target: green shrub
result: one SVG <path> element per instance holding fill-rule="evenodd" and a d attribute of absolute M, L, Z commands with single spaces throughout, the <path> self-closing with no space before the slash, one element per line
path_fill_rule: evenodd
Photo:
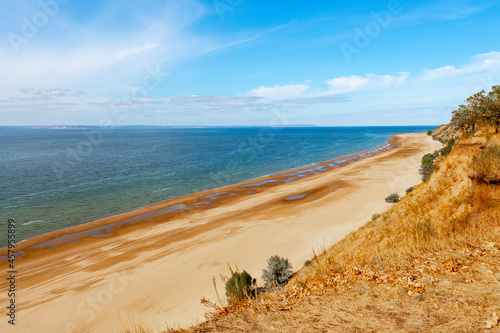
<path fill-rule="evenodd" d="M 310 266 L 309 265 L 313 262 L 311 260 L 306 260 L 304 263 L 304 267 Z"/>
<path fill-rule="evenodd" d="M 415 188 L 416 187 L 412 186 L 407 189 L 406 190 L 406 194 L 407 194 L 413 191 Z"/>
<path fill-rule="evenodd" d="M 269 258 L 267 264 L 267 269 L 263 269 L 262 279 L 265 281 L 266 289 L 270 290 L 275 289 L 275 290 L 279 289 L 285 285 L 288 281 L 292 274 L 292 266 L 288 259 L 284 258 L 274 255 Z"/>
<path fill-rule="evenodd" d="M 436 167 L 432 164 L 433 165 L 422 165 L 419 171 L 422 177 L 422 181 L 426 181 L 430 176 L 434 170 L 435 168 Z"/>
<path fill-rule="evenodd" d="M 422 176 L 422 181 L 426 181 L 430 176 L 434 170 L 435 168 L 434 161 L 437 156 L 436 155 L 440 153 L 439 152 L 432 154 L 431 153 L 424 155 L 422 158 L 421 166 L 419 172 Z"/>
<path fill-rule="evenodd" d="M 430 136 L 432 135 L 433 131 L 429 129 L 427 132 L 427 135 Z"/>
<path fill-rule="evenodd" d="M 241 273 L 237 272 L 233 272 L 232 276 L 226 283 L 226 294 L 228 301 L 230 305 L 242 300 L 252 295 L 252 289 L 255 284 L 256 280 L 251 277 L 245 270 Z"/>
<path fill-rule="evenodd" d="M 398 193 L 394 193 L 385 198 L 385 201 L 389 203 L 395 203 L 399 201 L 400 201 L 400 197 Z"/>
<path fill-rule="evenodd" d="M 483 150 L 480 156 L 474 156 L 471 165 L 470 165 L 472 173 L 469 177 L 477 180 L 481 182 L 490 183 L 500 183 L 500 145 L 495 145 L 487 148 Z"/>
<path fill-rule="evenodd" d="M 373 214 L 371 218 L 372 221 L 374 221 L 380 217 L 382 215 L 378 214 Z"/>
<path fill-rule="evenodd" d="M 455 139 L 451 138 L 447 143 L 447 146 L 441 149 L 440 152 L 441 156 L 445 156 L 449 155 L 449 154 L 455 143 Z"/>

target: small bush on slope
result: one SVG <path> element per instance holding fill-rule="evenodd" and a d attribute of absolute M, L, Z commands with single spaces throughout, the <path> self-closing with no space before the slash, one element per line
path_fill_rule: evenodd
<path fill-rule="evenodd" d="M 445 156 L 449 155 L 449 154 L 455 143 L 455 139 L 451 139 L 447 142 L 447 146 L 441 149 L 440 152 L 441 156 Z"/>
<path fill-rule="evenodd" d="M 434 161 L 436 157 L 436 154 L 432 154 L 430 153 L 423 156 L 422 159 L 421 163 L 421 167 L 419 171 L 422 177 L 422 181 L 426 181 L 430 176 L 434 170 L 435 168 Z"/>
<path fill-rule="evenodd" d="M 226 295 L 228 299 L 229 304 L 233 304 L 246 298 L 251 295 L 251 290 L 256 281 L 245 271 L 241 273 L 237 272 L 233 272 L 232 276 L 226 283 Z"/>
<path fill-rule="evenodd" d="M 395 203 L 399 201 L 400 201 L 400 197 L 398 193 L 394 193 L 385 198 L 385 201 L 389 203 Z"/>
<path fill-rule="evenodd" d="M 271 290 L 274 289 L 279 289 L 285 285 L 288 281 L 292 274 L 292 266 L 288 259 L 284 258 L 274 255 L 269 258 L 267 268 L 263 270 L 262 278 L 264 281 L 267 289 Z"/>

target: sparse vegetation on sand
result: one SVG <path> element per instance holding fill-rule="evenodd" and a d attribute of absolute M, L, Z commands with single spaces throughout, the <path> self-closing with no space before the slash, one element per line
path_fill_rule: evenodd
<path fill-rule="evenodd" d="M 412 192 L 415 188 L 415 186 L 412 186 L 407 189 L 406 190 L 406 194 L 408 194 Z"/>
<path fill-rule="evenodd" d="M 451 138 L 446 142 L 446 146 L 439 150 L 431 154 L 427 154 L 422 157 L 421 166 L 419 172 L 422 177 L 422 181 L 426 181 L 430 176 L 436 168 L 435 163 L 436 159 L 440 156 L 445 156 L 449 155 L 455 143 L 455 139 Z M 443 142 L 445 140 L 439 140 Z"/>
<path fill-rule="evenodd" d="M 286 284 L 293 273 L 292 270 L 292 266 L 288 259 L 284 258 L 274 255 L 269 258 L 267 264 L 267 268 L 263 270 L 262 278 L 268 290 L 278 290 Z"/>
<path fill-rule="evenodd" d="M 237 272 L 232 272 L 232 276 L 227 281 L 225 285 L 226 287 L 226 294 L 228 301 L 230 305 L 234 304 L 252 296 L 252 289 L 256 282 L 245 270 L 241 273 Z"/>
<path fill-rule="evenodd" d="M 385 200 L 388 203 L 394 203 L 399 202 L 401 198 L 400 197 L 398 193 L 392 193 L 392 194 L 386 197 Z"/>
<path fill-rule="evenodd" d="M 434 170 L 435 168 L 434 162 L 439 153 L 436 152 L 432 154 L 430 154 L 430 153 L 423 156 L 422 158 L 420 170 L 420 174 L 422 177 L 422 181 L 426 181 L 430 176 Z"/>

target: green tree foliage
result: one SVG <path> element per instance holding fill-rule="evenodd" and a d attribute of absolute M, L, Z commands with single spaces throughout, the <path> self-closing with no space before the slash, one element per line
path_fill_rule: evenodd
<path fill-rule="evenodd" d="M 228 299 L 229 304 L 233 304 L 237 302 L 242 300 L 247 297 L 250 297 L 252 293 L 252 289 L 256 281 L 245 271 L 241 273 L 237 272 L 233 272 L 232 276 L 226 283 L 226 295 Z"/>
<path fill-rule="evenodd" d="M 484 105 L 484 111 L 482 115 L 483 119 L 492 124 L 495 128 L 497 133 L 498 133 L 500 126 L 500 85 L 492 86 L 492 91 L 488 93 L 487 97 L 485 98 Z"/>
<path fill-rule="evenodd" d="M 469 133 L 475 131 L 476 125 L 480 122 L 482 122 L 493 125 L 498 133 L 500 126 L 500 85 L 492 86 L 492 90 L 488 93 L 483 90 L 471 96 L 465 100 L 466 104 L 460 105 L 457 110 L 453 111 L 452 115 L 451 124 L 456 128 Z"/>
<path fill-rule="evenodd" d="M 268 290 L 279 289 L 285 285 L 288 281 L 292 274 L 292 266 L 288 259 L 284 258 L 274 255 L 269 258 L 267 268 L 263 270 L 262 279 L 263 279 Z"/>

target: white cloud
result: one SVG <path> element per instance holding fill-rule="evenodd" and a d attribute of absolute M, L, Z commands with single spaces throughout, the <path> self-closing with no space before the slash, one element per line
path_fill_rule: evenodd
<path fill-rule="evenodd" d="M 101 5 L 93 20 L 84 24 L 70 19 L 63 11 L 51 20 L 44 30 L 26 43 L 19 46 L 19 53 L 16 54 L 8 43 L 0 43 L 0 73 L 9 80 L 0 81 L 0 98 L 8 98 L 15 95 L 22 88 L 26 87 L 26 82 L 35 87 L 62 86 L 85 90 L 91 96 L 116 95 L 118 90 L 125 85 L 140 85 L 146 73 L 146 68 L 185 58 L 185 54 L 195 54 L 206 48 L 206 41 L 190 35 L 189 25 L 204 15 L 206 6 L 195 0 L 171 0 L 162 2 L 140 3 L 132 1 L 124 1 L 119 4 L 111 3 Z M 126 6 L 128 15 L 125 19 L 119 15 Z"/>
<path fill-rule="evenodd" d="M 353 76 L 335 78 L 324 81 L 331 86 L 330 93 L 335 94 L 358 90 L 363 87 L 367 86 L 370 82 L 370 79 L 366 77 L 351 75 Z"/>
<path fill-rule="evenodd" d="M 422 74 L 423 79 L 427 79 L 431 80 L 445 78 L 443 77 L 448 77 L 458 73 L 458 71 L 454 66 L 448 65 L 447 66 L 441 67 L 433 70 L 425 69 L 423 75 Z"/>
<path fill-rule="evenodd" d="M 150 49 L 154 48 L 160 44 L 156 43 L 153 43 L 155 44 L 147 44 L 140 46 L 129 48 L 124 49 L 117 52 L 117 55 L 118 59 L 121 59 L 131 55 L 141 53 Z"/>
<path fill-rule="evenodd" d="M 57 97 L 64 96 L 69 96 L 84 95 L 84 93 L 80 91 L 75 92 L 70 89 L 64 88 L 43 89 L 39 88 L 21 88 L 20 91 L 21 92 L 25 94 L 29 94 L 39 96 Z"/>
<path fill-rule="evenodd" d="M 267 100 L 278 100 L 294 98 L 299 98 L 308 88 L 309 90 L 309 85 L 303 84 L 299 84 L 295 85 L 289 85 L 281 86 L 277 85 L 273 87 L 266 87 L 262 86 L 254 90 L 249 91 L 247 94 L 253 96 L 257 96 Z"/>
<path fill-rule="evenodd" d="M 168 104 L 181 105 L 185 105 L 184 109 L 196 108 L 201 109 L 221 109 L 223 106 L 227 108 L 259 106 L 265 105 L 261 103 L 255 103 L 262 99 L 260 97 L 246 96 L 202 96 L 194 95 L 192 96 L 181 96 L 164 99 L 145 98 L 131 99 L 109 100 L 102 101 L 88 102 L 87 105 L 101 107 L 122 107 L 145 106 L 164 105 Z"/>
<path fill-rule="evenodd" d="M 48 100 L 52 99 L 51 97 L 44 95 L 40 96 L 35 96 L 23 97 L 25 96 L 19 97 L 10 97 L 10 100 L 13 101 L 37 101 Z"/>
<path fill-rule="evenodd" d="M 342 96 L 325 96 L 323 97 L 308 97 L 292 99 L 282 100 L 281 99 L 280 103 L 293 104 L 326 104 L 337 103 L 348 102 L 350 99 L 346 97 Z"/>
<path fill-rule="evenodd" d="M 18 104 L 20 103 L 5 105 L 0 105 L 0 109 L 5 109 L 8 111 L 14 109 L 19 109 L 29 111 L 34 111 L 32 110 L 41 111 L 54 110 L 57 108 L 73 108 L 79 106 L 79 103 L 67 102 L 55 102 L 53 103 L 38 103 Z"/>
<path fill-rule="evenodd" d="M 452 65 L 445 66 L 434 69 L 425 69 L 422 75 L 421 79 L 425 81 L 439 80 L 443 79 L 460 77 L 471 74 L 479 74 L 500 69 L 500 52 L 490 52 L 490 53 L 475 55 L 468 64 L 458 68 Z"/>
<path fill-rule="evenodd" d="M 253 103 L 258 101 L 262 98 L 255 96 L 256 97 L 250 96 L 202 96 L 195 95 L 191 96 L 182 97 L 182 96 L 169 98 L 167 101 L 171 103 L 181 104 L 188 103 L 204 103 L 221 102 L 229 104 L 242 104 Z"/>
<path fill-rule="evenodd" d="M 326 95 L 339 94 L 363 89 L 374 88 L 383 88 L 396 85 L 400 85 L 410 74 L 406 72 L 400 72 L 397 76 L 368 74 L 364 76 L 358 76 L 354 75 L 330 79 L 325 81 L 330 86 L 330 90 L 329 90 L 323 94 Z"/>
<path fill-rule="evenodd" d="M 333 97 L 332 95 L 347 93 L 363 89 L 377 89 L 400 85 L 408 78 L 409 73 L 405 72 L 401 72 L 396 75 L 383 75 L 367 74 L 364 76 L 358 76 L 354 75 L 329 79 L 325 81 L 330 88 L 326 90 L 317 90 L 309 92 L 310 86 L 306 84 L 289 85 L 269 87 L 262 86 L 256 89 L 249 91 L 246 95 L 256 96 L 260 97 L 264 100 L 273 101 L 278 101 L 289 104 L 314 104 L 346 102 L 349 99 L 345 97 Z"/>

